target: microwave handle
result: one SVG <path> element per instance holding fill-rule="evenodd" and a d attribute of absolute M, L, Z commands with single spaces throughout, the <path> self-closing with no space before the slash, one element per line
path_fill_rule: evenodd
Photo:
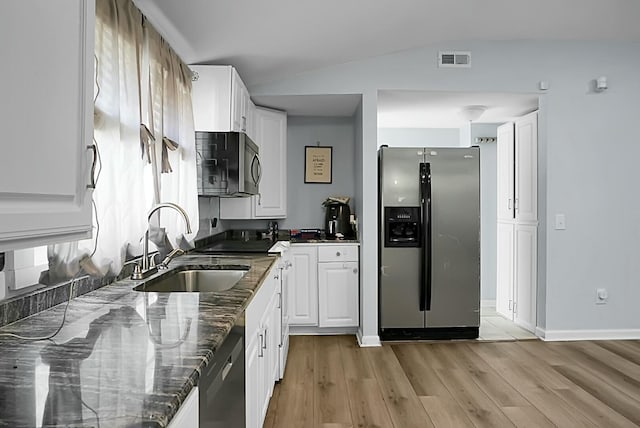
<path fill-rule="evenodd" d="M 261 168 L 260 160 L 257 154 L 254 154 L 254 157 L 251 164 L 251 176 L 253 180 L 256 185 L 259 185 L 261 178 L 262 173 Z M 257 176 L 254 175 L 254 164 L 256 164 L 257 162 Z"/>

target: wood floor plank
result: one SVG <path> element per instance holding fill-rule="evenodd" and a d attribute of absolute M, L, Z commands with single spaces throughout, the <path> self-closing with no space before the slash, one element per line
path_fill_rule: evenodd
<path fill-rule="evenodd" d="M 281 389 L 281 384 L 277 383 L 275 386 L 267 412 L 263 426 L 263 428 L 273 428 L 275 425 L 275 419 L 278 412 L 278 406 L 280 402 L 279 396 Z"/>
<path fill-rule="evenodd" d="M 476 427 L 491 427 L 495 428 L 504 427 L 512 427 L 514 426 L 491 399 L 478 387 L 466 372 L 461 369 L 437 369 L 436 372 L 442 381 Z"/>
<path fill-rule="evenodd" d="M 636 349 L 629 341 L 597 341 L 597 345 L 606 349 L 633 363 L 640 365 L 640 349 Z"/>
<path fill-rule="evenodd" d="M 616 428 L 627 428 L 636 427 L 638 426 L 582 389 L 577 387 L 575 388 L 554 391 L 559 398 L 580 411 L 580 412 L 597 426 L 601 427 Z"/>
<path fill-rule="evenodd" d="M 420 396 L 420 400 L 430 418 L 437 428 L 454 428 L 473 427 L 473 424 L 456 400 L 450 396 L 446 398 L 438 396 Z"/>
<path fill-rule="evenodd" d="M 394 426 L 398 428 L 425 428 L 434 426 L 412 387 L 390 346 L 384 346 L 379 348 L 370 348 L 368 354 L 387 407 Z"/>
<path fill-rule="evenodd" d="M 391 347 L 404 371 L 417 396 L 435 396 L 445 399 L 450 396 L 449 391 L 440 380 L 431 365 L 431 361 L 420 351 L 431 345 L 422 345 L 418 346 L 409 344 L 405 345 L 393 345 Z"/>
<path fill-rule="evenodd" d="M 526 406 L 522 407 L 506 407 L 500 408 L 503 412 L 517 428 L 551 428 L 556 426 L 537 409 L 531 406 Z"/>
<path fill-rule="evenodd" d="M 393 427 L 392 421 L 380 389 L 376 379 L 348 379 L 347 384 L 349 392 L 349 400 L 352 418 L 354 427 L 373 428 L 388 428 Z"/>
<path fill-rule="evenodd" d="M 321 336 L 316 339 L 314 369 L 314 410 L 316 426 L 324 426 L 328 424 L 339 424 L 343 426 L 350 426 L 352 420 L 349 405 L 348 393 L 341 358 L 340 344 L 335 336 Z"/>
<path fill-rule="evenodd" d="M 596 426 L 576 408 L 559 399 L 552 388 L 557 385 L 569 387 L 576 387 L 568 379 L 564 378 L 549 366 L 541 358 L 535 363 L 520 354 L 527 353 L 515 342 L 507 344 L 485 344 L 481 347 L 471 347 L 471 349 L 499 372 L 501 376 L 515 388 L 534 407 L 555 425 L 559 427 L 588 426 L 592 427 Z"/>
<path fill-rule="evenodd" d="M 531 404 L 514 388 L 491 367 L 483 360 L 476 355 L 471 348 L 476 347 L 481 347 L 483 344 L 477 344 L 462 344 L 454 349 L 449 349 L 452 358 L 456 358 L 460 365 L 472 378 L 479 387 L 500 407 L 525 407 Z"/>
<path fill-rule="evenodd" d="M 633 377 L 639 377 L 637 367 L 628 373 L 621 372 L 610 366 L 611 360 L 602 361 L 595 357 L 585 351 L 588 347 L 585 348 L 575 343 L 564 343 L 562 349 L 572 361 L 573 365 L 577 364 L 585 370 L 589 372 L 593 377 L 619 390 L 640 403 L 640 382 Z M 556 349 L 558 344 L 550 344 L 550 348 Z M 560 365 L 566 367 L 566 363 Z"/>
<path fill-rule="evenodd" d="M 282 405 L 270 401 L 270 407 L 274 404 L 277 408 L 273 426 L 279 428 L 298 427 L 312 427 L 314 423 L 314 362 L 315 339 L 311 336 L 297 336 L 290 339 L 290 347 L 286 373 L 280 385 L 281 389 L 277 398 Z"/>
<path fill-rule="evenodd" d="M 599 377 L 589 372 L 583 368 L 570 365 L 556 365 L 554 368 L 564 376 L 596 398 L 622 415 L 636 424 L 640 425 L 640 402 L 630 397 L 619 389 L 605 382 Z"/>
<path fill-rule="evenodd" d="M 607 366 L 622 375 L 630 379 L 624 379 L 624 381 L 634 386 L 636 390 L 640 391 L 640 365 L 632 361 L 606 349 L 598 345 L 598 342 L 573 342 L 566 345 L 572 349 L 576 349 L 587 357 L 597 365 Z"/>
<path fill-rule="evenodd" d="M 342 336 L 338 336 L 337 338 L 341 351 L 341 360 L 343 365 L 345 377 L 348 379 L 375 379 L 375 375 L 369 360 L 366 356 L 367 350 L 359 346 L 355 337 L 353 336 L 346 335 Z"/>

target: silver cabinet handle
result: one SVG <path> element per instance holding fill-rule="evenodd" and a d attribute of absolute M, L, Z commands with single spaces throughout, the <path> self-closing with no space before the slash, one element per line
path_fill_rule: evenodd
<path fill-rule="evenodd" d="M 266 349 L 267 347 L 267 334 L 268 330 L 266 328 L 264 331 L 264 338 L 263 349 Z"/>
<path fill-rule="evenodd" d="M 93 154 L 93 160 L 91 170 L 90 179 L 90 183 L 85 186 L 89 189 L 95 189 L 96 185 L 95 176 L 95 171 L 98 159 L 98 153 L 96 144 L 92 144 L 85 147 L 89 150 L 92 150 Z"/>
<path fill-rule="evenodd" d="M 510 197 L 508 200 L 508 208 L 509 210 L 512 209 L 512 200 Z"/>
<path fill-rule="evenodd" d="M 263 334 L 259 333 L 260 341 L 260 345 L 258 357 L 262 358 L 263 356 L 264 358 L 264 354 L 263 350 L 265 349 L 264 342 L 264 338 Z"/>

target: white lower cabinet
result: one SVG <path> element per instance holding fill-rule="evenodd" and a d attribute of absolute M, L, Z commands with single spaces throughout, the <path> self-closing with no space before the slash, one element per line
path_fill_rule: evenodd
<path fill-rule="evenodd" d="M 315 245 L 293 245 L 291 249 L 292 259 L 292 274 L 289 280 L 289 300 L 290 324 L 294 326 L 316 326 L 320 328 L 337 327 L 357 327 L 359 323 L 359 258 L 357 245 L 313 244 Z"/>
<path fill-rule="evenodd" d="M 317 266 L 318 260 L 317 249 L 317 245 L 292 245 L 291 250 L 291 261 L 292 265 L 289 277 L 289 307 L 290 325 L 299 325 L 318 326 L 318 305 Z"/>
<path fill-rule="evenodd" d="M 168 428 L 199 428 L 199 391 L 198 387 L 194 387 L 191 391 L 174 416 L 168 426 Z"/>
<path fill-rule="evenodd" d="M 497 226 L 497 277 L 496 300 L 496 311 L 503 316 L 534 333 L 536 325 L 537 261 L 537 225 L 520 224 L 512 222 L 499 222 Z"/>
<path fill-rule="evenodd" d="M 515 270 L 514 275 L 515 281 L 514 288 L 515 296 L 514 321 L 519 325 L 533 332 L 535 330 L 537 318 L 536 310 L 537 276 L 537 226 L 531 225 L 516 224 L 515 229 L 515 249 L 514 260 Z"/>
<path fill-rule="evenodd" d="M 262 427 L 266 414 L 275 383 L 279 378 L 279 351 L 280 335 L 278 319 L 280 313 L 277 309 L 280 301 L 279 290 L 279 276 L 280 268 L 276 264 L 267 275 L 248 307 L 245 314 L 245 331 L 246 337 L 245 360 L 246 427 L 251 428 Z"/>
<path fill-rule="evenodd" d="M 498 222 L 497 227 L 497 255 L 496 300 L 496 311 L 501 315 L 508 319 L 513 320 L 513 305 L 514 271 L 514 226 L 513 222 Z"/>

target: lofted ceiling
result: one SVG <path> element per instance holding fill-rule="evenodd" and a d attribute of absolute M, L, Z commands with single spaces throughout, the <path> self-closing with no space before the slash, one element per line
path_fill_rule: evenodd
<path fill-rule="evenodd" d="M 507 0 L 340 0 L 307 1 L 293 0 L 133 0 L 187 63 L 235 65 L 247 85 L 283 79 L 294 74 L 332 65 L 448 41 L 465 40 L 627 40 L 640 41 L 640 0 L 543 0 L 529 1 Z"/>
<path fill-rule="evenodd" d="M 296 74 L 333 65 L 440 43 L 475 40 L 571 40 L 640 41 L 640 0 L 538 0 L 534 1 L 502 0 L 329 0 L 318 1 L 281 0 L 133 0 L 187 64 L 230 64 L 236 67 L 247 86 L 285 79 Z M 537 107 L 537 97 L 533 95 L 439 93 L 415 91 L 381 91 L 379 97 L 378 126 L 383 127 L 460 127 L 464 122 L 458 112 L 466 105 L 482 104 L 490 108 L 475 122 L 500 123 Z M 252 97 L 257 104 L 287 111 L 290 115 L 317 116 L 351 116 L 360 101 L 360 95 Z"/>

